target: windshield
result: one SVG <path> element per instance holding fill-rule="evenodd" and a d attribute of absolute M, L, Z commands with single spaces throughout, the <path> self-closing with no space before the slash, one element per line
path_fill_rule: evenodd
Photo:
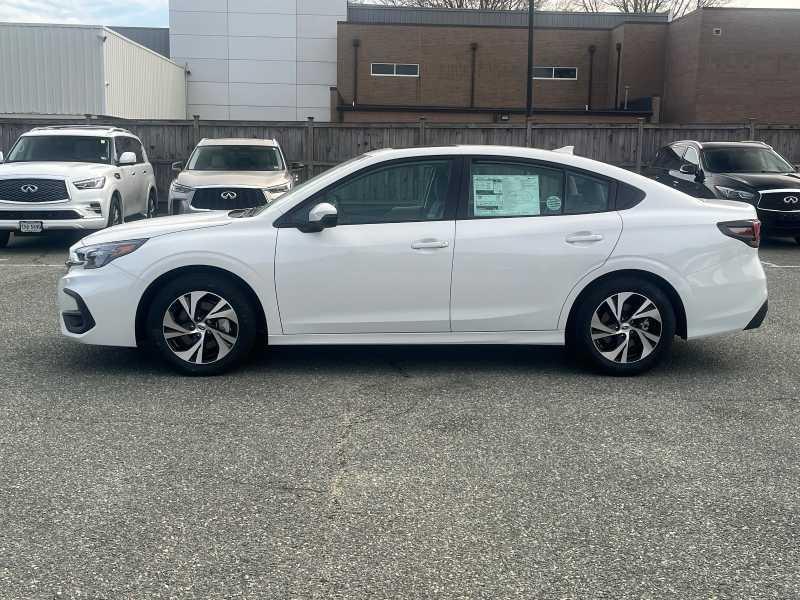
<path fill-rule="evenodd" d="M 189 161 L 187 170 L 208 171 L 280 171 L 285 169 L 279 150 L 275 147 L 261 146 L 240 146 L 221 145 L 217 146 L 201 146 L 196 148 Z"/>
<path fill-rule="evenodd" d="M 794 168 L 774 151 L 767 148 L 730 148 L 708 149 L 704 150 L 704 160 L 707 168 L 710 172 L 721 173 L 780 173 L 795 172 Z"/>
<path fill-rule="evenodd" d="M 54 162 L 77 162 L 110 164 L 111 149 L 110 139 L 88 136 L 63 136 L 59 135 L 47 136 L 35 136 L 22 136 L 11 150 L 6 162 L 37 162 L 41 161 Z"/>

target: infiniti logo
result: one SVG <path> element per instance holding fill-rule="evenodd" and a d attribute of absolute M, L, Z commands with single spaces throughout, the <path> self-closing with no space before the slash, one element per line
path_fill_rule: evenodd
<path fill-rule="evenodd" d="M 220 194 L 220 197 L 225 200 L 232 200 L 236 198 L 237 197 L 237 193 L 232 191 L 225 191 Z"/>
<path fill-rule="evenodd" d="M 797 196 L 788 196 L 783 198 L 783 200 L 785 204 L 798 204 L 800 201 Z"/>
<path fill-rule="evenodd" d="M 26 184 L 21 186 L 20 190 L 24 193 L 34 193 L 39 190 L 38 186 L 31 184 Z"/>

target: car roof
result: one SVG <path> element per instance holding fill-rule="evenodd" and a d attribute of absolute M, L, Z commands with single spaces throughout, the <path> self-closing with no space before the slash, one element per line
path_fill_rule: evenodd
<path fill-rule="evenodd" d="M 672 143 L 669 145 L 690 145 L 700 149 L 723 148 L 772 148 L 765 142 L 752 140 L 744 141 L 716 141 L 704 142 L 693 140 L 680 140 Z"/>
<path fill-rule="evenodd" d="M 37 136 L 58 135 L 81 136 L 93 137 L 102 136 L 113 136 L 122 135 L 136 137 L 133 133 L 126 129 L 112 126 L 84 125 L 59 125 L 57 126 L 49 126 L 37 127 L 21 135 L 24 136 Z"/>
<path fill-rule="evenodd" d="M 224 146 L 228 145 L 233 146 L 254 146 L 277 147 L 279 146 L 278 142 L 274 139 L 239 138 L 203 138 L 198 144 L 198 146 Z"/>

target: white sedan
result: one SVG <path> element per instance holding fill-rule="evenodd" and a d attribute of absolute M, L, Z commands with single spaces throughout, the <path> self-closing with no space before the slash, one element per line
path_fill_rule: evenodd
<path fill-rule="evenodd" d="M 492 344 L 569 345 L 578 356 L 606 373 L 625 375 L 645 372 L 668 354 L 675 335 L 690 339 L 759 327 L 767 311 L 767 286 L 757 250 L 761 230 L 753 206 L 729 201 L 700 201 L 633 173 L 584 158 L 526 148 L 465 146 L 376 151 L 360 156 L 307 182 L 266 207 L 174 217 L 119 226 L 91 235 L 71 248 L 68 271 L 59 284 L 60 319 L 64 335 L 87 344 L 155 348 L 162 358 L 186 374 L 218 374 L 242 362 L 256 343 L 273 345 L 344 344 Z"/>

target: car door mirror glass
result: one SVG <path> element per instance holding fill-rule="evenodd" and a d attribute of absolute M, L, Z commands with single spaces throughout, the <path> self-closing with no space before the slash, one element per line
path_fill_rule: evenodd
<path fill-rule="evenodd" d="M 696 165 L 688 163 L 681 165 L 680 169 L 679 169 L 681 173 L 689 175 L 696 175 L 698 171 Z"/>
<path fill-rule="evenodd" d="M 319 232 L 324 229 L 337 226 L 338 222 L 338 212 L 335 206 L 326 202 L 322 202 L 313 207 L 309 212 L 307 222 L 305 226 L 300 230 L 307 233 L 315 232 Z"/>
<path fill-rule="evenodd" d="M 122 154 L 119 159 L 119 165 L 131 165 L 136 164 L 136 156 L 134 152 L 127 151 Z"/>

